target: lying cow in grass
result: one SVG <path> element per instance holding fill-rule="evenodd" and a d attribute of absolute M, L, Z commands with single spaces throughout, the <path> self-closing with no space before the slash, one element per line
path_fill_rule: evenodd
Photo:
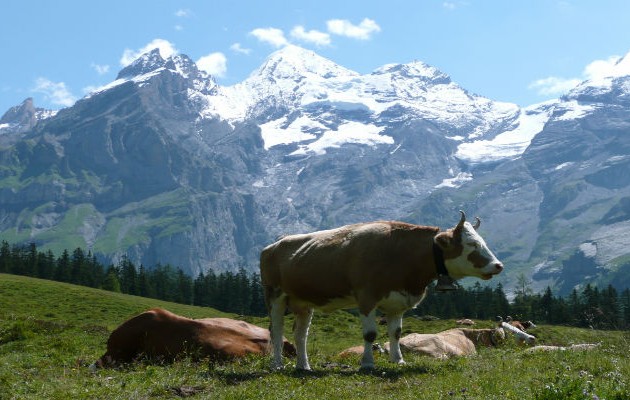
<path fill-rule="evenodd" d="M 507 316 L 506 318 L 506 322 L 524 332 L 531 328 L 535 328 L 537 327 L 531 320 L 525 321 L 523 321 L 513 320 L 511 316 Z"/>
<path fill-rule="evenodd" d="M 476 354 L 476 346 L 495 347 L 499 346 L 505 339 L 505 334 L 502 328 L 475 329 L 463 328 L 456 328 L 433 334 L 428 334 L 412 333 L 400 339 L 400 345 L 402 349 L 407 351 L 426 355 L 437 358 L 448 358 L 452 356 L 463 356 Z M 386 350 L 390 346 L 386 342 L 385 346 Z"/>
<path fill-rule="evenodd" d="M 263 249 L 260 262 L 261 278 L 271 319 L 271 332 L 274 353 L 273 368 L 282 368 L 283 319 L 287 306 L 295 315 L 294 334 L 298 357 L 296 368 L 310 370 L 306 349 L 307 335 L 314 308 L 330 311 L 342 308 L 358 307 L 363 328 L 364 348 L 361 367 L 369 369 L 374 367 L 372 344 L 377 336 L 375 313 L 378 308 L 386 315 L 391 348 L 390 361 L 397 363 L 404 363 L 399 344 L 403 313 L 423 300 L 427 286 L 438 278 L 438 269 L 444 265 L 451 278 L 458 279 L 467 276 L 489 279 L 503 270 L 503 264 L 498 261 L 476 230 L 479 224 L 473 227 L 461 211 L 461 218 L 456 227 L 440 232 L 439 228 L 384 221 L 350 225 L 330 230 L 287 236 Z"/>
<path fill-rule="evenodd" d="M 401 338 L 399 342 L 402 351 L 420 354 L 441 359 L 448 358 L 454 356 L 463 356 L 477 354 L 476 350 L 477 346 L 491 347 L 497 347 L 503 343 L 505 339 L 505 332 L 501 327 L 482 329 L 458 328 L 451 329 L 437 333 L 412 333 Z M 345 357 L 357 354 L 361 354 L 363 350 L 363 346 L 355 346 L 341 352 L 338 356 Z M 390 343 L 385 343 L 383 352 L 389 352 L 390 347 Z"/>
<path fill-rule="evenodd" d="M 133 361 L 140 357 L 158 361 L 171 361 L 180 356 L 187 355 L 197 358 L 207 357 L 214 360 L 225 360 L 245 356 L 249 354 L 267 354 L 270 349 L 270 336 L 268 330 L 246 322 L 225 318 L 192 319 L 180 316 L 163 309 L 155 308 L 140 314 L 126 321 L 112 332 L 108 340 L 106 353 L 90 367 L 93 369 L 99 367 L 112 367 Z M 282 347 L 286 355 L 295 355 L 295 349 L 289 342 L 284 341 Z"/>

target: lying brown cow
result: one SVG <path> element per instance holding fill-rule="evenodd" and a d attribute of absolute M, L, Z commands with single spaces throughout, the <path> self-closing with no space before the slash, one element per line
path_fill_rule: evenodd
<path fill-rule="evenodd" d="M 222 360 L 240 357 L 250 354 L 267 354 L 270 349 L 270 336 L 268 330 L 246 322 L 225 318 L 192 319 L 180 316 L 163 309 L 155 308 L 140 314 L 126 321 L 112 332 L 108 340 L 106 353 L 90 367 L 110 367 L 133 361 L 141 356 L 162 361 L 171 361 L 184 354 L 200 358 L 206 357 L 216 360 Z M 295 347 L 285 340 L 283 346 L 284 353 L 289 356 L 295 354 Z"/>
<path fill-rule="evenodd" d="M 376 309 L 381 310 L 386 315 L 391 346 L 390 361 L 397 363 L 404 363 L 398 342 L 401 334 L 403 312 L 417 305 L 423 298 L 427 286 L 438 278 L 438 271 L 444 267 L 451 278 L 458 279 L 467 276 L 489 279 L 503 270 L 503 266 L 488 248 L 483 239 L 476 231 L 479 225 L 472 226 L 461 211 L 461 218 L 456 227 L 440 232 L 440 228 L 414 225 L 401 222 L 383 221 L 350 225 L 325 231 L 287 236 L 263 249 L 260 262 L 261 278 L 270 315 L 274 355 L 273 368 L 282 368 L 283 319 L 287 306 L 295 315 L 294 333 L 298 357 L 296 364 L 297 369 L 310 370 L 306 349 L 308 331 L 314 308 L 330 311 L 342 308 L 358 307 L 363 328 L 364 350 L 361 367 L 370 369 L 374 367 L 372 344 L 377 336 Z"/>

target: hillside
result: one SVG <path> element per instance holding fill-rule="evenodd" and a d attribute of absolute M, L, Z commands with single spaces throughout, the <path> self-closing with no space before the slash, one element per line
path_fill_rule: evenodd
<path fill-rule="evenodd" d="M 382 357 L 377 357 L 377 369 L 372 373 L 357 373 L 358 360 L 338 358 L 335 354 L 348 346 L 360 343 L 360 325 L 356 316 L 343 312 L 328 314 L 316 313 L 310 337 L 309 348 L 315 371 L 307 374 L 294 372 L 291 367 L 281 372 L 269 373 L 269 359 L 257 357 L 225 365 L 195 363 L 185 359 L 170 365 L 139 364 L 118 370 L 89 371 L 87 365 L 103 353 L 109 332 L 127 318 L 148 308 L 159 306 L 188 317 L 207 317 L 223 315 L 215 310 L 181 305 L 36 279 L 0 274 L 0 399 L 165 398 L 182 397 L 203 398 L 310 399 L 315 392 L 319 398 L 381 398 L 393 396 L 402 399 L 464 398 L 469 399 L 580 399 L 587 398 L 626 399 L 630 393 L 630 366 L 625 360 L 630 339 L 628 332 L 600 331 L 541 325 L 535 332 L 541 344 L 601 343 L 600 347 L 589 352 L 565 352 L 525 354 L 523 348 L 509 341 L 498 349 L 480 349 L 478 356 L 448 360 L 435 360 L 409 355 L 405 366 L 392 366 Z M 453 320 L 427 322 L 408 318 L 404 322 L 404 332 L 435 332 L 454 326 Z M 265 318 L 251 321 L 261 326 L 268 326 Z M 492 326 L 490 321 L 477 321 L 479 327 Z"/>

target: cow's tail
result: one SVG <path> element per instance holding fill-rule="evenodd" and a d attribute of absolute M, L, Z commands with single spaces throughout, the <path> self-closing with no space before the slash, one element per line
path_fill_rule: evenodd
<path fill-rule="evenodd" d="M 274 266 L 272 261 L 273 249 L 272 244 L 262 250 L 260 258 L 260 268 L 261 286 L 262 284 L 266 308 L 269 315 L 271 309 L 271 305 L 277 297 L 277 292 L 273 277 L 275 275 L 272 270 Z"/>

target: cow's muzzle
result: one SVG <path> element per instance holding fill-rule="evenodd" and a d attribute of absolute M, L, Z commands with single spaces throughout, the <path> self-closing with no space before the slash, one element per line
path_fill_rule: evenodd
<path fill-rule="evenodd" d="M 490 264 L 491 268 L 491 272 L 483 274 L 482 277 L 483 280 L 487 280 L 491 279 L 494 275 L 501 273 L 504 268 L 503 264 L 501 262 L 497 261 L 498 262 L 492 263 Z"/>

